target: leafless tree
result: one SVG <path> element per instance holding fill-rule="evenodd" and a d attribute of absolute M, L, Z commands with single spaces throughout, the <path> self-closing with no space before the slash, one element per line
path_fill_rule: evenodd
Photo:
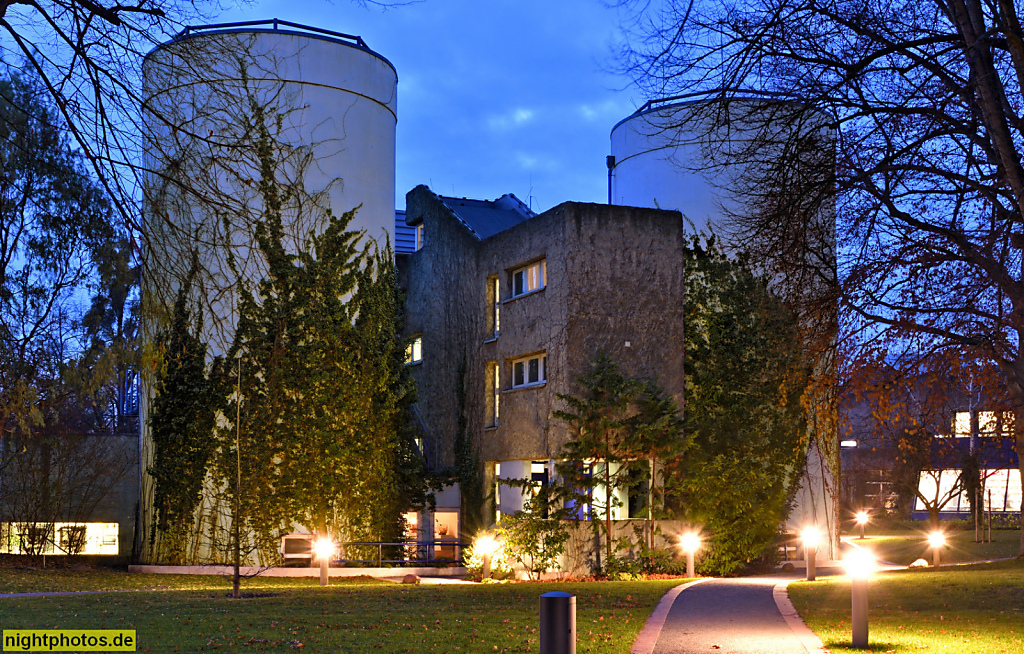
<path fill-rule="evenodd" d="M 909 334 L 925 336 L 938 346 L 958 346 L 982 353 L 1000 367 L 1017 408 L 1016 450 L 1024 464 L 1024 272 L 1021 251 L 1024 246 L 1024 166 L 1020 157 L 1024 140 L 1024 34 L 1014 0 L 900 0 L 884 3 L 867 0 L 754 0 L 750 2 L 670 2 L 660 12 L 640 13 L 624 59 L 642 87 L 654 95 L 705 92 L 721 106 L 751 95 L 772 100 L 743 118 L 762 134 L 734 153 L 720 147 L 717 154 L 751 158 L 758 154 L 769 164 L 752 168 L 755 182 L 740 190 L 747 208 L 735 221 L 738 242 L 750 246 L 767 242 L 766 260 L 783 262 L 786 244 L 799 242 L 800 218 L 823 197 L 835 196 L 842 304 L 852 313 L 843 325 L 862 341 L 885 339 L 894 348 Z M 809 130 L 795 129 L 781 142 L 771 137 L 778 107 L 785 105 L 792 121 L 825 126 L 836 158 L 820 157 L 827 167 L 806 169 L 794 155 L 807 151 Z"/>
<path fill-rule="evenodd" d="M 140 122 L 140 68 L 146 52 L 182 29 L 188 22 L 207 18 L 221 6 L 219 2 L 199 0 L 143 0 L 126 4 L 87 0 L 0 0 L 0 58 L 6 66 L 25 64 L 38 76 L 59 111 L 62 122 L 77 143 L 108 196 L 113 200 L 125 225 L 137 226 L 141 127 Z"/>

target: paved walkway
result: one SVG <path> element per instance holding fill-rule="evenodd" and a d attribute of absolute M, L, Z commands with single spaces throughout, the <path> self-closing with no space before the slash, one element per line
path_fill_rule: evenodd
<path fill-rule="evenodd" d="M 802 577 L 795 575 L 774 575 L 763 577 L 706 580 L 683 587 L 675 596 L 667 595 L 664 600 L 665 606 L 659 605 L 662 615 L 656 610 L 632 650 L 634 654 L 688 654 L 692 653 L 781 654 L 816 654 L 825 651 L 817 637 L 804 625 L 789 602 L 785 589 L 787 583 Z M 659 632 L 656 627 L 661 618 L 663 622 Z"/>

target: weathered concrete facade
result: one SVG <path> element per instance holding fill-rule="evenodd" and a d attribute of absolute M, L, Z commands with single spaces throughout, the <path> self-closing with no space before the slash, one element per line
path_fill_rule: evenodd
<path fill-rule="evenodd" d="M 523 462 L 526 468 L 513 476 L 529 477 L 529 462 L 554 460 L 569 437 L 564 425 L 550 415 L 562 406 L 556 395 L 579 393 L 576 381 L 589 367 L 600 349 L 608 353 L 627 376 L 656 380 L 683 405 L 683 234 L 681 214 L 671 211 L 567 202 L 535 217 L 526 209 L 501 211 L 499 204 L 437 196 L 422 185 L 407 194 L 406 222 L 422 226 L 423 248 L 399 257 L 400 280 L 406 292 L 406 333 L 422 338 L 422 361 L 413 366 L 419 397 L 417 411 L 427 438 L 423 449 L 432 468 L 450 466 L 461 415 L 489 478 L 498 462 Z M 515 361 L 544 356 L 545 379 L 513 388 Z M 542 287 L 514 296 L 514 273 L 542 261 L 546 275 Z M 499 287 L 495 307 L 494 283 Z"/>

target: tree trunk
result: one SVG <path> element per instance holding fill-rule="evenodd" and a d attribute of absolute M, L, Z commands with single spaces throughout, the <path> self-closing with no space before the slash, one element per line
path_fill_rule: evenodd
<path fill-rule="evenodd" d="M 606 499 L 606 566 L 610 562 L 612 554 L 612 511 L 611 498 L 610 475 L 610 461 L 606 461 L 605 483 Z"/>
<path fill-rule="evenodd" d="M 932 531 L 938 531 L 940 522 L 939 519 L 939 508 L 935 505 L 928 505 L 929 523 Z"/>

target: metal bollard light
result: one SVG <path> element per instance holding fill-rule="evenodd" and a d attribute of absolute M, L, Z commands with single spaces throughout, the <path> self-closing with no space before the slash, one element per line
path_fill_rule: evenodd
<path fill-rule="evenodd" d="M 852 646 L 859 648 L 868 648 L 869 635 L 868 618 L 868 578 L 863 578 L 852 579 L 852 611 L 851 616 L 852 620 Z"/>
<path fill-rule="evenodd" d="M 816 581 L 816 546 L 810 546 L 805 548 L 806 568 L 806 581 Z"/>
<path fill-rule="evenodd" d="M 569 593 L 558 591 L 554 591 L 540 595 L 540 654 L 576 654 L 576 596 Z"/>

